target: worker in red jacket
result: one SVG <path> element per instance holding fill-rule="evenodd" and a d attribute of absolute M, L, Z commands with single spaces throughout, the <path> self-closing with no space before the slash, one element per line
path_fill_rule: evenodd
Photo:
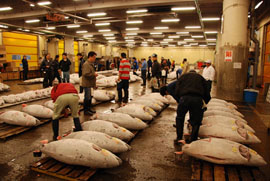
<path fill-rule="evenodd" d="M 79 107 L 79 98 L 78 93 L 74 86 L 70 83 L 59 83 L 61 84 L 54 85 L 54 86 L 51 92 L 51 97 L 54 103 L 54 110 L 52 123 L 53 133 L 54 133 L 53 140 L 57 140 L 59 128 L 59 118 L 61 114 L 62 111 L 68 106 L 70 107 L 72 115 L 74 121 L 75 129 L 74 131 L 80 131 L 82 130 L 80 122 L 78 113 Z"/>

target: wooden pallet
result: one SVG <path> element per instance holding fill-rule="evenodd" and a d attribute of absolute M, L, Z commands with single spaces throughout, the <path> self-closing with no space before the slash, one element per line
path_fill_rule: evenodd
<path fill-rule="evenodd" d="M 5 123 L 1 123 L 0 126 L 0 140 L 5 140 L 9 137 L 20 134 L 33 128 L 35 128 L 39 126 L 49 122 L 50 121 L 52 120 L 50 119 L 41 119 L 39 124 L 36 126 L 28 127 L 22 126 L 10 125 Z"/>
<path fill-rule="evenodd" d="M 200 181 L 198 180 L 207 181 L 256 181 L 260 181 L 267 180 L 264 174 L 256 167 L 241 166 L 227 165 L 219 165 L 211 163 L 204 161 L 194 159 L 193 158 L 191 168 L 192 166 L 192 173 L 191 180 L 193 180 Z"/>

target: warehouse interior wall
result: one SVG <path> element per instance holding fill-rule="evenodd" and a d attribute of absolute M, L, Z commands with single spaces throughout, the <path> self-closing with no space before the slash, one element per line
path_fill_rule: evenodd
<path fill-rule="evenodd" d="M 47 42 L 46 41 L 46 37 L 44 36 L 38 36 L 38 41 L 39 45 L 38 49 L 39 49 L 38 53 L 38 57 L 43 57 L 43 55 L 46 51 L 47 50 L 46 47 Z"/>
<path fill-rule="evenodd" d="M 207 59 L 214 60 L 215 53 L 215 49 L 205 48 L 191 48 L 171 47 L 167 48 L 157 47 L 139 47 L 133 49 L 133 54 L 137 59 L 146 58 L 146 59 L 154 53 L 158 54 L 158 60 L 160 60 L 162 55 L 165 59 L 175 60 L 176 64 L 180 64 L 184 58 L 188 58 L 187 59 L 190 64 L 193 64 L 199 61 L 209 60 Z"/>
<path fill-rule="evenodd" d="M 57 56 L 58 52 L 58 39 L 53 39 L 49 42 L 47 42 L 48 50 L 47 48 L 48 52 L 49 53 L 50 53 L 52 59 L 53 57 L 53 60 L 56 54 Z M 46 40 L 45 41 L 46 43 Z"/>

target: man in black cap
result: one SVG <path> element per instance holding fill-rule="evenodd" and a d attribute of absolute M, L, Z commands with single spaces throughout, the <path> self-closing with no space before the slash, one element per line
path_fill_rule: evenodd
<path fill-rule="evenodd" d="M 157 86 L 152 86 L 152 92 L 157 92 L 160 86 L 160 82 L 159 81 L 161 74 L 161 67 L 158 61 L 157 60 L 157 54 L 154 53 L 152 56 L 153 65 L 152 70 L 152 81 L 157 81 Z"/>

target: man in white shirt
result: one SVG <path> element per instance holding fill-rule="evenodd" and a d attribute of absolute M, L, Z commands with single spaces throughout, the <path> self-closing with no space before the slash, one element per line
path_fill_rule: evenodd
<path fill-rule="evenodd" d="M 211 60 L 207 60 L 206 62 L 205 60 L 206 66 L 203 70 L 202 76 L 206 79 L 208 88 L 211 93 L 212 81 L 214 80 L 215 74 L 215 70 L 211 64 Z"/>

